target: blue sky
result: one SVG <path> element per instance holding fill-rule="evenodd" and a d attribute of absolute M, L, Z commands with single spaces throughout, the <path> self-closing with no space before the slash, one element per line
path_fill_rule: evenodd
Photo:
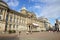
<path fill-rule="evenodd" d="M 19 12 L 23 6 L 25 6 L 27 10 L 28 10 L 32 12 L 32 11 L 36 13 L 35 14 L 37 15 L 37 17 L 45 16 L 44 17 L 48 18 L 51 24 L 54 25 L 55 21 L 55 19 L 60 19 L 60 0 L 2 0 L 4 1 L 8 4 L 10 8 Z"/>

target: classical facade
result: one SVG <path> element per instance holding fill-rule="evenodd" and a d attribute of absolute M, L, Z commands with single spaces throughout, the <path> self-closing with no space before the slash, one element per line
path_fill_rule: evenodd
<path fill-rule="evenodd" d="M 21 11 L 20 9 L 20 12 L 15 11 L 9 8 L 9 7 L 5 2 L 1 1 L 0 2 L 0 31 L 6 31 L 10 30 L 23 31 L 23 30 L 30 31 L 28 30 L 37 31 L 46 30 L 46 28 L 44 26 L 44 22 L 41 20 L 37 19 L 36 15 L 32 12 L 28 11 L 27 10 L 25 7 L 22 7 Z"/>
<path fill-rule="evenodd" d="M 50 30 L 48 29 L 54 27 L 50 24 L 48 19 L 44 17 L 39 17 L 38 19 L 44 23 L 44 27 L 46 30 Z"/>

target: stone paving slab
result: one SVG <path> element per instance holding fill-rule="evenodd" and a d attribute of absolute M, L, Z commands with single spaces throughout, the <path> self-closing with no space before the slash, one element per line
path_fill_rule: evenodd
<path fill-rule="evenodd" d="M 19 40 L 18 35 L 19 34 L 13 33 L 11 34 L 0 34 L 0 40 Z"/>
<path fill-rule="evenodd" d="M 20 35 L 20 40 L 60 40 L 60 32 L 38 32 L 30 34 L 26 35 L 28 34 L 22 32 Z"/>
<path fill-rule="evenodd" d="M 60 40 L 60 32 L 38 32 L 30 34 L 27 35 L 25 32 L 22 32 L 19 36 L 18 34 L 18 38 L 17 36 L 13 37 L 0 37 L 0 40 Z M 1 36 L 1 35 L 0 34 L 0 36 Z"/>
<path fill-rule="evenodd" d="M 18 35 L 17 33 L 14 33 L 10 34 L 0 34 L 0 37 L 14 37 Z"/>

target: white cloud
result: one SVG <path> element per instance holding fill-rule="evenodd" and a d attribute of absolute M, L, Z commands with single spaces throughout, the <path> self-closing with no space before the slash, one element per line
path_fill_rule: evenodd
<path fill-rule="evenodd" d="M 8 2 L 10 0 L 4 0 L 2 1 Z"/>
<path fill-rule="evenodd" d="M 50 3 L 45 4 L 47 5 L 43 7 L 45 8 L 42 8 L 42 12 L 41 12 L 40 16 L 44 16 L 48 18 L 56 18 L 60 17 L 60 3 L 59 5 L 60 1 L 58 0 L 52 0 L 53 1 L 51 2 L 51 0 L 48 1 Z M 53 2 L 55 3 L 51 3 Z"/>
<path fill-rule="evenodd" d="M 50 0 L 32 0 L 30 1 L 37 2 L 46 2 Z"/>
<path fill-rule="evenodd" d="M 32 0 L 30 1 L 36 2 L 40 2 L 40 0 Z"/>
<path fill-rule="evenodd" d="M 38 8 L 39 10 L 38 11 L 40 11 L 40 12 L 35 12 L 38 18 L 39 16 L 43 16 L 49 19 L 50 21 L 52 21 L 52 18 L 54 20 L 52 23 L 52 24 L 54 24 L 55 19 L 60 18 L 60 0 L 32 0 L 33 2 L 42 2 L 42 3 L 45 3 L 45 5 L 42 7 L 40 5 L 37 4 L 36 6 L 33 7 L 33 9 L 35 9 Z M 38 7 L 39 5 L 40 7 Z M 42 5 L 43 5 L 43 4 Z M 51 19 L 51 20 L 50 20 Z"/>
<path fill-rule="evenodd" d="M 39 9 L 41 8 L 41 6 L 37 5 L 33 7 Z"/>
<path fill-rule="evenodd" d="M 11 7 L 15 7 L 19 5 L 19 1 L 17 0 L 2 0 L 8 3 L 7 4 Z"/>
<path fill-rule="evenodd" d="M 49 3 L 53 3 L 59 1 L 60 1 L 60 0 L 32 0 L 30 1 L 37 2 L 42 2 Z"/>
<path fill-rule="evenodd" d="M 39 11 L 41 8 L 41 6 L 39 5 L 33 5 L 35 6 L 30 6 L 30 8 L 28 9 L 37 10 Z"/>
<path fill-rule="evenodd" d="M 34 2 L 42 2 L 42 3 L 45 3 L 45 6 L 44 7 L 40 7 L 40 10 L 42 10 L 39 12 L 40 14 L 38 16 L 44 16 L 48 18 L 55 18 L 55 19 L 57 18 L 60 17 L 60 0 L 30 0 Z M 36 6 L 38 9 L 39 7 Z M 41 12 L 41 13 L 40 12 Z"/>
<path fill-rule="evenodd" d="M 35 6 L 30 6 L 29 9 L 34 12 L 36 12 L 34 13 L 38 16 L 37 17 L 39 16 L 38 12 L 40 12 L 41 8 L 41 6 L 39 5 L 33 5 Z"/>

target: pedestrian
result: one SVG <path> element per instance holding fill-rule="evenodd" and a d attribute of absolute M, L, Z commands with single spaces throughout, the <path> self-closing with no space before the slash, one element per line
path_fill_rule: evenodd
<path fill-rule="evenodd" d="M 19 36 L 21 33 L 21 31 L 19 31 Z"/>

